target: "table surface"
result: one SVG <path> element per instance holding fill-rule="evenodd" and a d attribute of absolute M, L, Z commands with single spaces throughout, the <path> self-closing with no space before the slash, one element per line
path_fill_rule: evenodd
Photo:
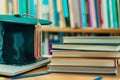
<path fill-rule="evenodd" d="M 63 73 L 53 73 L 49 74 L 40 76 L 27 78 L 17 79 L 18 80 L 93 80 L 100 76 L 102 76 L 102 80 L 120 80 L 120 74 L 116 75 L 118 76 L 114 75 L 107 75 L 93 74 L 77 74 Z M 24 73 L 27 74 L 36 73 L 40 72 L 44 72 L 48 70 L 48 67 L 44 66 L 46 67 L 42 67 L 31 71 Z M 5 77 L 5 80 L 9 80 L 9 77 Z M 2 76 L 0 76 L 0 77 L 4 77 Z M 24 75 L 23 73 L 22 75 Z M 120 70 L 119 71 L 120 73 Z"/>

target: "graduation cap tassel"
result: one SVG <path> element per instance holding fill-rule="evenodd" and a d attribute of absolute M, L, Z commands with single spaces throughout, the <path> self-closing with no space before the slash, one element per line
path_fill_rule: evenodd
<path fill-rule="evenodd" d="M 42 36 L 41 23 L 40 25 L 39 20 L 36 26 L 35 24 L 35 30 L 34 41 L 35 39 L 34 44 L 35 48 L 34 49 L 34 55 L 36 59 L 38 59 L 42 57 L 42 49 L 41 51 L 42 43 Z"/>

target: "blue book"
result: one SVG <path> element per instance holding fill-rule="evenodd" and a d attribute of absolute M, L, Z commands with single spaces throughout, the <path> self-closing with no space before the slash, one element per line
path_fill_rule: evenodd
<path fill-rule="evenodd" d="M 19 8 L 18 13 L 21 14 L 27 14 L 28 13 L 27 10 L 27 0 L 18 0 L 18 10 Z"/>
<path fill-rule="evenodd" d="M 68 0 L 62 0 L 62 4 L 63 8 L 64 17 L 67 17 L 65 18 L 69 17 L 69 13 L 68 6 Z"/>
<path fill-rule="evenodd" d="M 57 0 L 53 0 L 53 4 L 54 10 L 53 8 L 54 12 L 54 26 L 59 26 L 59 14 L 57 10 Z"/>
<path fill-rule="evenodd" d="M 62 0 L 63 11 L 66 23 L 66 26 L 70 26 L 70 22 L 69 15 L 70 17 L 69 12 L 69 6 L 68 8 L 69 4 L 68 6 L 68 0 Z"/>
<path fill-rule="evenodd" d="M 29 0 L 29 14 L 33 16 L 35 16 L 36 15 L 35 4 L 34 0 Z"/>
<path fill-rule="evenodd" d="M 96 23 L 98 29 L 99 26 L 99 17 L 98 4 L 98 0 L 94 0 L 95 7 L 96 19 Z"/>
<path fill-rule="evenodd" d="M 88 27 L 87 18 L 87 13 L 86 4 L 86 0 L 80 0 L 80 5 L 81 11 L 82 23 L 83 28 L 87 28 Z"/>

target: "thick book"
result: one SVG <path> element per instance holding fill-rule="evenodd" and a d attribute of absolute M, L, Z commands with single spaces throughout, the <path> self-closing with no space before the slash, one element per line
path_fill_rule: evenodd
<path fill-rule="evenodd" d="M 120 56 L 120 52 L 106 52 L 102 51 L 104 52 L 96 51 L 86 51 L 72 50 L 52 50 L 52 57 L 73 57 L 86 58 L 118 58 L 119 60 Z"/>
<path fill-rule="evenodd" d="M 70 43 L 72 44 L 68 43 L 64 44 L 62 43 L 58 43 L 60 44 L 52 44 L 52 49 L 55 50 L 82 50 L 95 51 L 114 51 L 119 52 L 120 50 L 120 45 L 105 45 L 91 44 L 74 44 Z"/>
<path fill-rule="evenodd" d="M 91 44 L 89 43 L 94 44 L 120 44 L 120 37 L 118 36 L 64 36 L 63 39 L 63 43 L 88 43 Z"/>
<path fill-rule="evenodd" d="M 62 66 L 50 65 L 49 67 L 49 71 L 52 72 L 58 72 L 71 73 L 80 73 L 93 74 L 113 74 L 117 75 L 118 73 L 118 67 L 110 68 L 106 67 L 102 68 L 104 67 L 88 67 L 74 66 Z"/>
<path fill-rule="evenodd" d="M 91 58 L 64 58 L 52 57 L 51 60 L 51 65 L 61 65 L 65 66 L 63 65 L 70 66 L 79 66 L 92 67 L 116 67 L 117 65 L 117 59 L 97 59 L 93 58 L 95 59 Z"/>

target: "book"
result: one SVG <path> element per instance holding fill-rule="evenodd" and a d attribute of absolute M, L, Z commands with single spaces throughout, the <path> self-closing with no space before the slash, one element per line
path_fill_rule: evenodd
<path fill-rule="evenodd" d="M 52 72 L 58 72 L 71 73 L 84 73 L 89 74 L 87 73 L 94 74 L 113 74 L 117 75 L 118 73 L 118 67 L 111 68 L 105 67 L 104 68 L 98 67 L 88 67 L 74 66 L 59 66 L 53 65 L 49 65 L 49 71 Z"/>
<path fill-rule="evenodd" d="M 82 23 L 80 24 L 82 24 L 82 28 L 87 28 L 88 26 L 87 17 L 87 13 L 86 0 L 80 0 L 80 7 L 81 9 L 80 8 L 81 12 Z M 92 0 L 92 1 L 93 1 L 94 0 Z"/>
<path fill-rule="evenodd" d="M 115 29 L 117 29 L 119 25 L 118 24 L 118 20 L 117 7 L 117 0 L 112 0 L 112 4 L 113 14 L 113 24 Z"/>
<path fill-rule="evenodd" d="M 9 9 L 10 9 L 10 11 L 9 11 L 12 14 L 12 10 L 11 10 L 13 8 L 13 12 L 14 14 L 18 14 L 18 4 L 20 4 L 18 3 L 18 0 L 13 0 L 13 7 L 11 7 L 9 6 L 10 8 Z M 12 5 L 12 3 L 10 2 L 10 5 Z M 10 1 L 10 0 L 9 0 Z M 11 1 L 12 1 L 12 0 Z M 11 9 L 10 9 L 11 8 Z"/>
<path fill-rule="evenodd" d="M 119 26 L 120 29 L 120 13 L 119 15 L 120 11 L 120 0 L 117 0 L 117 6 L 118 14 L 117 12 L 118 16 Z"/>
<path fill-rule="evenodd" d="M 89 8 L 89 12 L 90 16 L 89 14 L 90 20 L 90 24 L 91 28 L 96 28 L 97 24 L 96 26 L 96 18 L 95 9 L 94 0 L 88 0 Z"/>
<path fill-rule="evenodd" d="M 69 58 L 71 57 L 67 58 L 61 57 L 63 58 L 56 57 L 52 57 L 51 60 L 51 65 L 59 65 L 63 66 L 61 65 L 65 66 L 63 65 L 70 66 L 79 66 L 83 67 L 81 66 L 90 67 L 116 67 L 117 65 L 117 59 L 101 59 L 93 58 L 95 59 L 91 58 L 75 58 L 73 57 Z"/>
<path fill-rule="evenodd" d="M 114 26 L 113 23 L 114 25 L 113 20 L 113 13 L 112 4 L 112 0 L 109 0 L 109 4 L 110 12 L 110 18 L 111 28 L 114 28 Z"/>
<path fill-rule="evenodd" d="M 108 5 L 107 0 L 102 0 L 102 13 L 103 23 L 102 28 L 104 28 L 108 29 L 109 28 L 108 21 L 108 13 L 107 15 L 109 7 L 108 9 L 107 7 Z"/>
<path fill-rule="evenodd" d="M 14 8 L 13 10 L 15 0 L 8 0 L 8 14 L 13 14 Z M 17 8 L 17 7 L 16 6 L 16 8 Z"/>
<path fill-rule="evenodd" d="M 66 26 L 66 24 L 64 14 L 63 10 L 64 8 L 62 4 L 63 1 L 61 0 L 57 0 L 57 7 L 58 9 L 57 10 L 59 14 L 59 25 L 60 27 L 65 28 Z"/>
<path fill-rule="evenodd" d="M 63 39 L 63 43 L 82 43 L 95 44 L 120 44 L 120 37 L 118 36 L 85 36 L 87 37 L 83 36 L 64 36 Z"/>
<path fill-rule="evenodd" d="M 59 14 L 57 10 L 58 9 L 57 6 L 57 0 L 53 0 L 53 7 L 54 19 L 54 26 L 58 27 L 59 25 Z"/>
<path fill-rule="evenodd" d="M 95 14 L 96 18 L 96 27 L 99 28 L 99 21 L 100 23 L 99 19 L 99 15 L 100 17 L 99 12 L 100 14 L 99 9 L 99 3 L 98 5 L 99 0 L 94 0 L 95 9 L 95 13 L 96 15 Z"/>
<path fill-rule="evenodd" d="M 86 51 L 72 50 L 52 50 L 52 57 L 73 57 L 78 58 L 76 57 L 83 58 L 120 58 L 120 52 L 107 52 L 93 51 Z"/>
<path fill-rule="evenodd" d="M 62 50 L 60 49 L 65 50 L 83 50 L 96 51 L 114 51 L 119 52 L 120 50 L 120 45 L 102 45 L 88 44 L 73 44 L 65 43 L 67 44 L 60 43 L 58 44 L 52 44 L 52 49 L 55 50 Z"/>
<path fill-rule="evenodd" d="M 69 7 L 68 0 L 62 0 L 63 11 L 65 20 L 66 22 L 66 26 L 69 27 L 70 25 L 70 18 Z"/>
<path fill-rule="evenodd" d="M 7 14 L 7 2 L 9 1 L 5 0 L 0 0 L 0 14 Z"/>
<path fill-rule="evenodd" d="M 75 23 L 74 16 L 75 18 L 74 13 L 74 9 L 73 11 L 74 7 L 72 6 L 74 6 L 73 2 L 75 1 L 71 0 L 68 0 L 69 6 L 70 19 L 70 24 L 71 28 L 75 28 Z"/>
<path fill-rule="evenodd" d="M 98 15 L 99 23 L 99 28 L 101 28 L 103 23 L 102 14 L 102 4 L 101 0 L 97 0 L 98 2 L 98 11 L 99 17 Z"/>
<path fill-rule="evenodd" d="M 35 4 L 35 0 L 28 0 L 28 13 L 33 16 L 36 16 Z"/>
<path fill-rule="evenodd" d="M 27 12 L 27 0 L 18 0 L 18 13 L 21 14 L 26 14 Z"/>

